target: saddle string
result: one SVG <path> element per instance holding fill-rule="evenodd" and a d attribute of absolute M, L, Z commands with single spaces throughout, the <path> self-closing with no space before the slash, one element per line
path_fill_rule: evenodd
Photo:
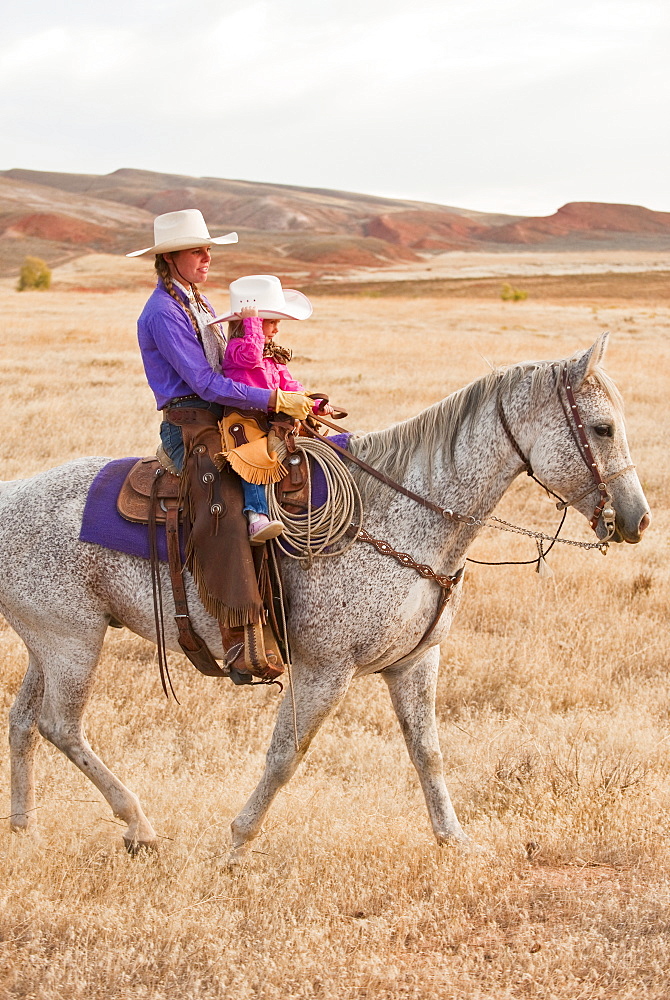
<path fill-rule="evenodd" d="M 165 470 L 160 466 L 156 471 L 155 477 L 151 487 L 148 527 L 150 556 L 150 565 L 154 613 L 159 671 L 161 682 L 165 696 L 169 699 L 168 684 L 174 700 L 179 704 L 170 676 L 166 648 L 160 563 L 157 549 L 156 508 L 157 495 L 159 480 Z"/>

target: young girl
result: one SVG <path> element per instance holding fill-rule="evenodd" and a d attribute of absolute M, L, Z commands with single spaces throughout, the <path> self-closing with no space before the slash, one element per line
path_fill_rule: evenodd
<path fill-rule="evenodd" d="M 312 310 L 311 302 L 301 292 L 282 288 L 279 278 L 269 275 L 253 275 L 238 279 L 230 284 L 231 310 L 213 322 L 228 321 L 228 340 L 221 371 L 228 378 L 252 387 L 275 390 L 277 394 L 277 412 L 282 411 L 282 392 L 305 393 L 302 384 L 293 378 L 287 366 L 291 356 L 291 351 L 273 342 L 282 318 L 301 320 L 310 317 Z M 266 433 L 259 428 L 255 433 L 253 425 L 245 424 L 247 442 L 239 445 L 235 436 L 235 415 L 232 422 L 223 421 L 223 434 L 227 449 L 223 454 L 243 480 L 245 510 L 249 523 L 249 534 L 253 543 L 261 543 L 282 533 L 282 521 L 269 521 L 264 485 L 280 480 L 285 473 L 274 452 L 268 452 Z M 312 407 L 313 414 L 332 414 L 332 408 L 322 400 L 317 400 Z"/>

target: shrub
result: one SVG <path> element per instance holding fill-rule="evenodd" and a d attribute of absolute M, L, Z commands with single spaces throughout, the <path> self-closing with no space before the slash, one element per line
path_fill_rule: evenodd
<path fill-rule="evenodd" d="M 527 299 L 528 293 L 525 291 L 515 288 L 510 283 L 506 283 L 502 285 L 501 294 L 501 299 L 504 301 L 518 301 Z"/>
<path fill-rule="evenodd" d="M 39 258 L 28 256 L 24 260 L 20 273 L 17 290 L 36 289 L 45 290 L 50 287 L 52 274 L 50 269 L 44 261 Z"/>

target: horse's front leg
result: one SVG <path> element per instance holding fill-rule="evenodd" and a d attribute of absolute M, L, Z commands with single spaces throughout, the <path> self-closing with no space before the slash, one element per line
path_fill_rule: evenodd
<path fill-rule="evenodd" d="M 434 646 L 414 666 L 410 665 L 395 672 L 391 669 L 381 673 L 387 684 L 393 705 L 401 726 L 410 757 L 418 773 L 426 801 L 434 833 L 439 844 L 459 842 L 468 844 L 469 840 L 457 818 L 444 780 L 442 755 L 439 744 L 435 712 L 435 701 L 439 659 L 439 646 Z"/>
<path fill-rule="evenodd" d="M 241 860 L 247 852 L 251 841 L 258 835 L 263 821 L 277 793 L 290 779 L 303 758 L 320 726 L 346 693 L 353 671 L 339 670 L 315 672 L 297 668 L 293 665 L 296 710 L 298 750 L 296 745 L 291 694 L 289 689 L 282 702 L 266 757 L 266 764 L 263 776 L 246 804 L 232 823 L 232 849 L 228 860 L 233 863 Z"/>

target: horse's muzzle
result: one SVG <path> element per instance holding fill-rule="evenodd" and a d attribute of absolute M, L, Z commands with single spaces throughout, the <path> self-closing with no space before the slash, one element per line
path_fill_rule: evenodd
<path fill-rule="evenodd" d="M 622 518 L 617 517 L 615 531 L 610 541 L 619 543 L 624 542 L 631 544 L 637 544 L 648 527 L 651 521 L 651 517 L 650 512 L 646 511 L 632 530 L 628 526 Z"/>

